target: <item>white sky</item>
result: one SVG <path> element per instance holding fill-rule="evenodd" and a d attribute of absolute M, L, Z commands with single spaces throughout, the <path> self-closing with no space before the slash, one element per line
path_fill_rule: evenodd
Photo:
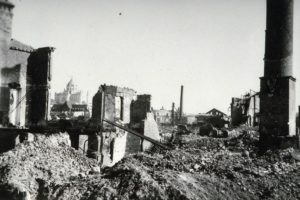
<path fill-rule="evenodd" d="M 213 107 L 227 113 L 232 96 L 238 97 L 251 89 L 259 92 L 259 79 L 263 74 L 264 41 L 265 33 L 265 0 L 94 0 L 10 0 L 15 4 L 13 26 L 13 38 L 36 48 L 46 46 L 52 46 L 56 48 L 53 58 L 53 74 L 52 89 L 57 92 L 62 91 L 68 81 L 72 76 L 81 89 L 89 90 L 91 95 L 95 93 L 99 85 L 104 83 L 133 88 L 140 94 L 152 94 L 152 103 L 154 108 L 164 107 L 170 109 L 172 102 L 179 106 L 180 85 L 184 84 L 184 111 L 188 113 L 206 112 Z M 295 0 L 294 33 L 294 76 L 299 79 L 300 65 L 300 2 Z M 300 93 L 298 81 L 296 95 Z M 296 103 L 299 105 L 299 94 Z"/>

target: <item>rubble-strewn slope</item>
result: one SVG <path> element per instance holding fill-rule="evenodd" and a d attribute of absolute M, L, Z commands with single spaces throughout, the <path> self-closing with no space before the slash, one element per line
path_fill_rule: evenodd
<path fill-rule="evenodd" d="M 40 185 L 44 183 L 63 184 L 67 182 L 73 176 L 77 176 L 83 173 L 85 174 L 96 169 L 97 163 L 93 160 L 89 159 L 69 146 L 68 134 L 53 134 L 55 135 L 48 136 L 38 135 L 35 142 L 27 142 L 23 144 L 19 144 L 14 150 L 5 153 L 0 156 L 0 188 L 2 191 L 2 196 L 7 196 L 6 198 L 12 198 L 11 195 L 17 199 L 27 198 L 28 199 L 34 199 L 38 196 Z M 5 195 L 3 189 L 5 189 L 6 193 Z"/>
<path fill-rule="evenodd" d="M 36 187 L 31 187 L 28 181 L 23 183 L 21 179 L 14 176 L 1 179 L 12 182 L 16 179 L 23 184 L 26 189 L 30 189 L 30 194 L 38 194 L 36 199 L 47 199 L 66 200 L 87 199 L 91 200 L 112 199 L 206 199 L 300 199 L 300 163 L 292 158 L 293 149 L 289 149 L 276 152 L 267 152 L 264 156 L 257 157 L 257 148 L 258 132 L 238 130 L 234 138 L 216 138 L 200 137 L 195 135 L 186 137 L 181 148 L 175 147 L 170 151 L 157 151 L 150 153 L 135 154 L 124 159 L 113 167 L 103 169 L 101 174 L 78 173 L 73 177 L 69 171 L 64 178 L 59 176 L 60 165 L 56 166 L 51 173 L 57 174 L 53 176 L 44 174 L 49 167 L 41 166 L 32 170 L 25 168 L 26 173 L 34 174 L 37 183 Z M 67 168 L 82 170 L 88 169 L 90 161 L 85 160 L 84 162 L 75 164 Z M 4 155 L 8 158 L 8 154 L 17 155 L 19 148 Z M 7 170 L 9 176 L 17 167 L 10 165 L 11 169 Z M 7 165 L 1 164 L 1 173 Z M 40 163 L 39 159 L 33 163 Z M 61 146 L 57 148 L 70 148 Z M 85 158 L 78 158 L 79 161 Z"/>

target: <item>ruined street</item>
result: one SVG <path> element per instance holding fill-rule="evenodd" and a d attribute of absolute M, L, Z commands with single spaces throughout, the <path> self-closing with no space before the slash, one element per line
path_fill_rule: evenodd
<path fill-rule="evenodd" d="M 300 199 L 299 171 L 300 161 L 295 159 L 295 151 L 291 148 L 274 152 L 269 151 L 259 156 L 257 145 L 258 141 L 258 131 L 244 127 L 231 130 L 229 138 L 219 138 L 205 137 L 194 134 L 189 135 L 184 138 L 184 142 L 180 148 L 175 144 L 169 144 L 172 150 L 153 149 L 149 151 L 128 156 L 123 159 L 114 166 L 100 169 L 94 160 L 86 158 L 86 156 L 70 147 L 67 134 L 59 134 L 46 137 L 42 135 L 37 136 L 38 140 L 34 142 L 28 142 L 19 145 L 13 150 L 2 155 L 0 167 L 2 199 L 82 199 L 192 199 Z"/>
<path fill-rule="evenodd" d="M 186 1 L 182 0 L 89 0 L 50 0 L 36 1 L 0 0 L 0 200 L 203 200 L 300 200 L 300 123 L 299 72 L 300 22 L 300 2 L 293 0 L 229 0 L 225 1 L 211 0 Z"/>

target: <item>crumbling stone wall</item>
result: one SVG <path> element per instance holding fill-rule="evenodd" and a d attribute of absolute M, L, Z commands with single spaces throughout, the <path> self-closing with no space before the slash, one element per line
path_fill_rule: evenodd
<path fill-rule="evenodd" d="M 116 131 L 105 132 L 101 132 L 101 145 L 100 149 L 101 159 L 101 164 L 104 166 L 111 166 L 122 159 L 125 155 L 126 149 L 127 134 L 126 132 L 119 129 L 114 130 Z"/>
<path fill-rule="evenodd" d="M 123 132 L 122 134 L 117 137 L 113 139 L 112 144 L 112 156 L 111 154 L 112 160 L 112 165 L 119 161 L 125 156 L 126 152 L 126 147 L 127 137 L 128 133 L 127 132 Z"/>
<path fill-rule="evenodd" d="M 27 103 L 28 121 L 28 125 L 40 125 L 46 121 L 47 121 L 50 113 L 50 109 L 49 104 L 50 102 L 49 93 L 51 77 L 51 54 L 55 49 L 50 47 L 44 47 L 46 48 L 41 48 L 32 53 L 28 60 L 27 77 L 27 82 L 28 86 L 27 89 L 28 99 Z"/>
<path fill-rule="evenodd" d="M 119 120 L 123 122 L 121 123 L 128 124 L 130 121 L 130 106 L 131 102 L 137 93 L 133 90 L 128 88 L 123 88 L 115 86 L 111 86 L 101 85 L 98 91 L 93 98 L 92 118 L 97 121 L 98 125 L 101 121 L 103 117 L 108 120 L 112 121 Z M 119 113 L 123 116 L 117 116 L 118 111 L 117 113 L 116 107 L 119 107 L 123 110 Z M 118 98 L 122 99 L 122 100 L 118 102 L 123 105 L 117 106 L 116 105 L 116 99 Z M 105 107 L 104 114 L 102 110 L 103 106 Z M 105 99 L 103 98 L 103 94 L 105 94 Z M 104 101 L 104 105 L 103 105 L 103 101 Z"/>
<path fill-rule="evenodd" d="M 144 135 L 158 141 L 160 141 L 161 137 L 160 138 L 158 126 L 154 118 L 154 117 L 153 113 L 147 113 L 147 116 L 145 120 L 144 121 Z M 146 150 L 152 147 L 152 143 L 148 142 L 149 141 L 144 140 L 142 144 L 142 149 L 145 150 Z"/>
<path fill-rule="evenodd" d="M 130 105 L 132 101 L 136 94 L 134 90 L 127 88 L 123 88 L 112 86 L 101 85 L 98 91 L 93 98 L 92 120 L 98 125 L 102 123 L 103 118 L 110 121 L 118 123 L 122 125 L 127 125 L 130 121 Z M 104 122 L 103 125 L 104 131 L 101 133 L 99 133 L 99 145 L 93 150 L 98 152 L 99 156 L 99 161 L 102 165 L 106 166 L 110 166 L 114 164 L 124 157 L 126 151 L 127 137 L 127 133 Z M 92 139 L 89 139 L 89 146 L 93 142 Z"/>
<path fill-rule="evenodd" d="M 108 86 L 102 85 L 93 98 L 93 104 L 92 117 L 96 124 L 100 125 L 104 116 L 104 119 L 112 121 L 125 126 L 129 125 L 130 128 L 138 132 L 154 139 L 160 140 L 158 128 L 153 113 L 151 113 L 151 95 L 138 95 L 136 100 L 132 100 L 135 94 L 133 90 L 126 88 L 121 88 L 114 86 Z M 103 132 L 99 133 L 98 139 L 92 139 L 92 136 L 89 136 L 89 143 L 99 139 L 100 146 L 91 146 L 90 150 L 98 152 L 98 160 L 105 166 L 111 166 L 123 158 L 125 154 L 135 153 L 149 148 L 153 145 L 146 142 L 142 142 L 140 138 L 124 131 L 118 128 L 116 128 L 104 122 Z"/>
<path fill-rule="evenodd" d="M 130 108 L 130 128 L 138 132 L 143 134 L 144 132 L 144 121 L 142 120 L 145 120 L 147 116 L 147 113 L 150 112 L 151 104 L 151 95 L 144 94 L 142 95 L 137 95 L 137 99 L 133 101 L 132 102 Z M 141 138 L 131 134 L 128 134 L 127 137 L 126 153 L 129 154 L 138 152 L 142 151 L 142 142 Z"/>
<path fill-rule="evenodd" d="M 154 118 L 154 114 L 151 111 L 151 95 L 143 94 L 145 95 L 139 95 L 137 96 L 137 100 L 132 102 L 131 107 L 131 119 L 130 128 L 144 135 L 157 140 L 160 140 L 159 131 L 158 126 Z M 126 152 L 127 154 L 131 153 L 135 153 L 141 151 L 149 149 L 152 145 L 152 144 L 146 141 L 144 141 L 140 138 L 136 136 L 128 135 Z"/>

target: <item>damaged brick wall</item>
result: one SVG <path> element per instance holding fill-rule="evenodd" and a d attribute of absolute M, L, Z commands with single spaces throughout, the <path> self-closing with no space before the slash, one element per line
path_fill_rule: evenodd
<path fill-rule="evenodd" d="M 108 86 L 102 85 L 94 96 L 93 101 L 92 119 L 99 126 L 103 117 L 108 120 L 124 126 L 129 125 L 130 128 L 140 133 L 157 140 L 160 140 L 158 128 L 157 124 L 151 111 L 151 95 L 138 95 L 136 100 L 132 100 L 136 93 L 132 90 L 127 88 L 121 88 L 114 86 Z M 104 123 L 103 132 L 99 133 L 95 139 L 96 136 L 89 136 L 89 143 L 95 142 L 99 144 L 93 144 L 89 149 L 95 152 L 97 151 L 99 162 L 104 166 L 111 166 L 123 158 L 126 154 L 135 153 L 149 148 L 153 145 L 143 141 L 138 137 L 106 123 Z"/>
<path fill-rule="evenodd" d="M 156 140 L 160 140 L 159 131 L 158 126 L 154 118 L 154 114 L 151 111 L 151 95 L 143 94 L 145 95 L 139 95 L 137 96 L 137 100 L 132 102 L 131 107 L 131 119 L 130 128 L 144 135 Z M 136 136 L 129 134 L 128 134 L 126 150 L 127 154 L 146 150 L 152 146 L 152 144 L 146 141 L 144 141 L 140 138 Z"/>
<path fill-rule="evenodd" d="M 28 118 L 27 125 L 40 125 L 44 123 L 48 120 L 49 110 L 49 100 L 50 102 L 49 93 L 51 77 L 51 54 L 55 49 L 50 47 L 46 47 L 42 48 L 36 50 L 35 52 L 31 54 L 28 60 L 27 77 L 27 98 L 28 96 L 27 105 Z"/>
<path fill-rule="evenodd" d="M 130 120 L 130 105 L 132 101 L 136 94 L 134 90 L 127 88 L 123 88 L 115 86 L 111 86 L 101 85 L 98 91 L 93 98 L 92 119 L 97 125 L 101 124 L 103 118 L 110 121 L 118 123 L 122 125 L 129 124 Z M 97 151 L 99 155 L 99 161 L 105 166 L 110 166 L 118 161 L 123 158 L 126 152 L 127 138 L 127 133 L 106 123 L 103 123 L 104 127 L 104 131 L 98 134 L 99 140 L 99 145 Z M 90 138 L 89 143 L 96 142 L 91 140 Z"/>
<path fill-rule="evenodd" d="M 126 153 L 126 149 L 127 133 L 126 132 L 119 129 L 114 130 L 116 131 L 102 132 L 101 137 L 101 145 L 100 149 L 101 159 L 101 164 L 104 166 L 111 166 L 122 159 L 125 155 Z"/>
<path fill-rule="evenodd" d="M 102 117 L 106 117 L 104 118 L 111 121 L 119 120 L 123 122 L 124 124 L 128 124 L 130 121 L 130 106 L 131 102 L 136 94 L 137 93 L 133 90 L 128 88 L 121 88 L 116 86 L 112 86 L 100 85 L 99 89 L 93 98 L 92 118 L 98 122 L 96 123 L 101 123 Z M 102 110 L 104 105 L 105 109 L 104 114 Z M 105 95 L 105 99 L 103 99 L 103 92 Z M 104 104 L 103 106 L 103 102 L 104 100 Z"/>
<path fill-rule="evenodd" d="M 148 112 L 147 115 L 146 119 L 144 121 L 144 135 L 158 141 L 160 141 L 161 138 L 160 138 L 158 126 L 154 118 L 154 117 L 153 113 Z M 142 143 L 142 149 L 143 151 L 147 150 L 152 147 L 152 143 L 149 142 L 145 140 Z"/>
<path fill-rule="evenodd" d="M 144 94 L 142 95 L 137 95 L 137 99 L 133 101 L 132 102 L 130 108 L 130 128 L 138 132 L 143 134 L 144 132 L 144 125 L 143 120 L 145 120 L 148 112 L 150 112 L 151 106 L 151 95 Z M 142 151 L 142 142 L 141 138 L 131 134 L 128 134 L 127 137 L 126 153 L 129 154 L 138 152 Z"/>

